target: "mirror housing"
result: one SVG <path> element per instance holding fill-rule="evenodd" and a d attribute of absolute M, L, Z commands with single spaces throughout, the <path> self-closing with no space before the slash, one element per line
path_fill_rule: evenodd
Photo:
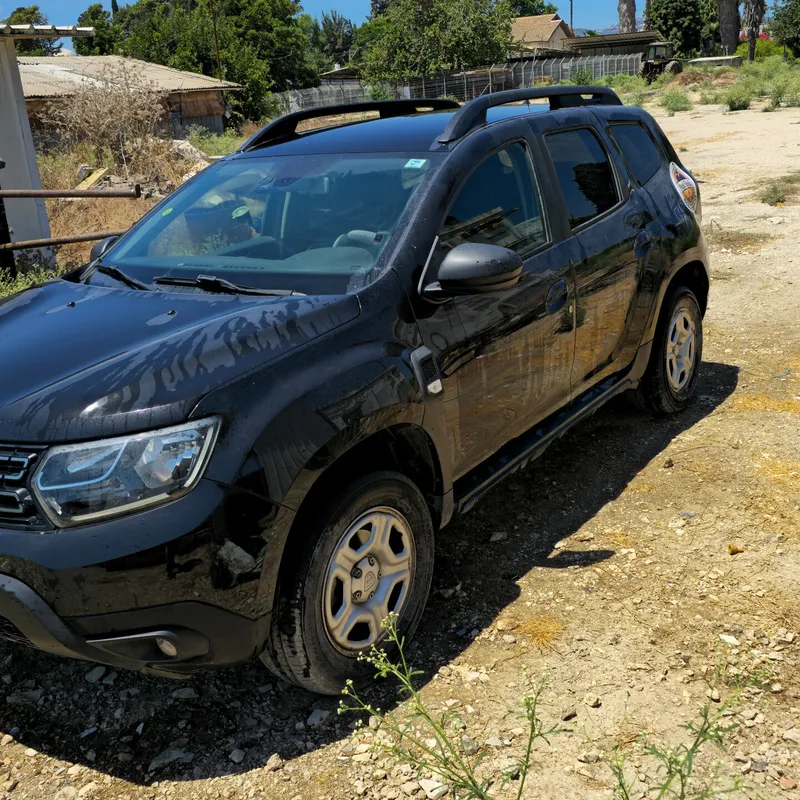
<path fill-rule="evenodd" d="M 90 253 L 90 261 L 94 261 L 102 257 L 109 248 L 116 242 L 119 237 L 115 236 L 108 237 L 97 242 L 92 246 Z"/>
<path fill-rule="evenodd" d="M 424 294 L 432 299 L 452 296 L 482 294 L 489 293 L 509 288 L 518 283 L 522 275 L 523 267 L 522 258 L 514 251 L 497 245 L 474 243 L 464 243 L 457 246 L 447 253 L 438 270 L 438 280 L 425 288 Z"/>

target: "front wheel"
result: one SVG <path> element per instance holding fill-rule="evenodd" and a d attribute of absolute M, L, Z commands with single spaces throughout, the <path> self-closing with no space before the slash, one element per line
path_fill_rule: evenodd
<path fill-rule="evenodd" d="M 697 298 L 689 288 L 683 286 L 675 288 L 666 299 L 658 325 L 647 370 L 633 398 L 636 405 L 657 414 L 666 415 L 677 413 L 684 410 L 694 396 L 703 349 L 703 321 Z"/>
<path fill-rule="evenodd" d="M 356 479 L 316 512 L 302 532 L 307 538 L 294 552 L 287 548 L 271 631 L 262 660 L 278 675 L 307 689 L 324 694 L 339 694 L 348 678 L 359 680 L 372 675 L 372 668 L 357 656 L 384 641 L 383 620 L 391 614 L 397 614 L 399 635 L 409 638 L 418 624 L 426 604 L 432 580 L 434 553 L 434 530 L 428 507 L 418 488 L 403 475 L 393 472 L 379 472 Z"/>

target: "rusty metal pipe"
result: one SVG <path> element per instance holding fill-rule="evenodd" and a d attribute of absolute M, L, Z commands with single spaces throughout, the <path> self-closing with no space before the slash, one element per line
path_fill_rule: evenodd
<path fill-rule="evenodd" d="M 93 198 L 97 197 L 114 198 L 140 198 L 142 194 L 140 185 L 136 184 L 133 190 L 122 189 L 88 190 L 48 190 L 40 189 L 36 190 L 20 189 L 0 189 L 0 198 L 4 199 L 13 198 Z"/>
<path fill-rule="evenodd" d="M 126 230 L 109 230 L 97 232 L 80 234 L 66 237 L 56 237 L 7 243 L 8 244 L 0 244 L 0 251 L 30 249 L 55 245 L 67 244 L 101 240 L 107 238 L 120 236 L 127 232 Z"/>

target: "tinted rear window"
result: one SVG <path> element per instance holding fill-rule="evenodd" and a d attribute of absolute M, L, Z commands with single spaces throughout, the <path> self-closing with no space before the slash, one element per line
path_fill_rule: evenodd
<path fill-rule="evenodd" d="M 656 174 L 662 163 L 662 158 L 649 133 L 639 124 L 615 124 L 610 127 L 610 132 L 633 176 L 641 184 L 645 184 Z"/>
<path fill-rule="evenodd" d="M 597 217 L 617 204 L 618 196 L 614 174 L 606 152 L 595 134 L 590 129 L 578 129 L 548 135 L 546 140 L 564 197 L 571 226 L 575 228 Z"/>

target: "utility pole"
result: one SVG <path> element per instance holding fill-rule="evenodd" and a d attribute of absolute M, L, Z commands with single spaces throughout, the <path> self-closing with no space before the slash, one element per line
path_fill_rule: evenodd
<path fill-rule="evenodd" d="M 573 12 L 573 6 L 574 0 L 570 0 L 570 27 L 573 37 L 574 35 Z"/>
<path fill-rule="evenodd" d="M 212 24 L 218 72 L 218 78 L 221 83 L 222 80 L 221 67 L 221 63 L 218 40 L 215 10 L 214 5 L 214 0 L 209 0 L 210 6 L 210 11 L 212 19 Z"/>

